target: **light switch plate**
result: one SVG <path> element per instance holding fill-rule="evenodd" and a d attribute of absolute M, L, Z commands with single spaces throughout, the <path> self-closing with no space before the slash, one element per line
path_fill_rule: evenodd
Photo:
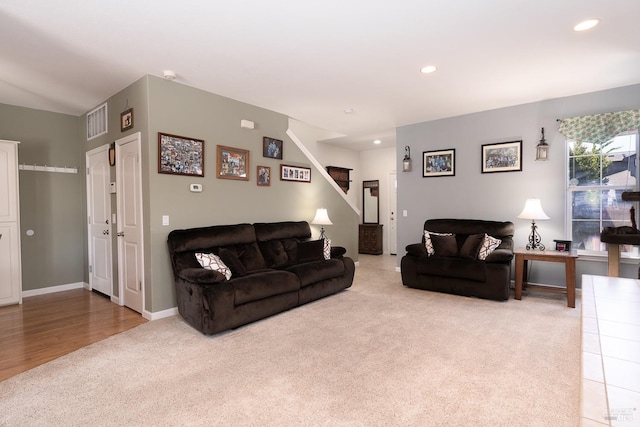
<path fill-rule="evenodd" d="M 202 184 L 190 184 L 190 191 L 193 192 L 202 192 Z"/>
<path fill-rule="evenodd" d="M 169 224 L 169 215 L 163 215 L 162 218 L 162 225 L 164 226 L 168 226 Z"/>

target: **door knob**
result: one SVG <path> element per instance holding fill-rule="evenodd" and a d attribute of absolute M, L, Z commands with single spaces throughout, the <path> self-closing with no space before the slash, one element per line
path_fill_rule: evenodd
<path fill-rule="evenodd" d="M 119 237 L 124 237 L 124 232 L 118 232 L 117 235 Z"/>

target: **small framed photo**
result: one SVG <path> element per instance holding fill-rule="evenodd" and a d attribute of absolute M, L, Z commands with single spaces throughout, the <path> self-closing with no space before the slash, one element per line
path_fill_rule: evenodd
<path fill-rule="evenodd" d="M 285 181 L 307 182 L 307 183 L 311 182 L 311 169 L 307 167 L 304 167 L 285 165 L 280 164 L 280 180 Z"/>
<path fill-rule="evenodd" d="M 158 173 L 197 176 L 204 177 L 204 140 L 190 138 L 162 133 L 158 133 Z"/>
<path fill-rule="evenodd" d="M 217 178 L 249 181 L 249 150 L 217 145 Z"/>
<path fill-rule="evenodd" d="M 270 173 L 270 169 L 272 168 L 265 166 L 257 166 L 257 185 L 260 186 L 270 186 L 271 178 Z"/>
<path fill-rule="evenodd" d="M 263 157 L 278 159 L 283 160 L 283 142 L 284 141 L 268 137 L 263 137 Z"/>
<path fill-rule="evenodd" d="M 133 108 L 130 108 L 125 111 L 121 113 L 121 132 L 123 132 L 130 129 L 134 127 L 134 121 Z"/>
<path fill-rule="evenodd" d="M 517 171 L 522 171 L 522 140 L 502 143 L 490 144 L 486 144 L 482 145 L 482 173 L 506 172 Z"/>
<path fill-rule="evenodd" d="M 423 152 L 423 177 L 455 176 L 455 149 L 446 149 L 448 150 L 429 151 Z"/>

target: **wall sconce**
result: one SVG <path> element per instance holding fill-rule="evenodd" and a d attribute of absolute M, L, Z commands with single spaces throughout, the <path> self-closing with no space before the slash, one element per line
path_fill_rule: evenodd
<path fill-rule="evenodd" d="M 113 142 L 112 144 L 111 142 L 108 152 L 109 162 L 110 166 L 115 166 L 116 160 L 115 153 L 115 142 Z"/>
<path fill-rule="evenodd" d="M 544 137 L 544 128 L 542 128 L 542 137 L 541 139 L 536 147 L 536 160 L 548 160 L 548 150 L 549 146 L 546 142 L 545 138 Z"/>
<path fill-rule="evenodd" d="M 403 172 L 410 172 L 411 170 L 411 165 L 410 148 L 409 146 L 405 146 L 405 153 L 403 161 Z"/>

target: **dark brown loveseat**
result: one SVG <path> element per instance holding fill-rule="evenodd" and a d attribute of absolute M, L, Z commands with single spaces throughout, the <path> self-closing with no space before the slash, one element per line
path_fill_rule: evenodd
<path fill-rule="evenodd" d="M 354 277 L 355 267 L 353 260 L 345 255 L 344 247 L 332 247 L 330 260 L 323 256 L 323 240 L 311 240 L 311 231 L 308 222 L 279 222 L 214 226 L 171 231 L 168 237 L 168 245 L 174 275 L 179 313 L 193 327 L 205 334 L 212 334 L 243 325 L 335 293 L 351 286 Z M 216 254 L 231 271 L 231 276 L 228 280 L 222 272 L 202 268 L 196 257 L 196 253 Z"/>
<path fill-rule="evenodd" d="M 510 222 L 458 219 L 434 219 L 425 221 L 422 242 L 408 245 L 406 249 L 407 253 L 401 260 L 401 272 L 403 284 L 408 287 L 495 300 L 505 300 L 509 298 L 511 263 L 513 256 L 513 243 L 514 225 Z M 452 234 L 453 238 L 435 236 L 442 249 L 442 255 L 436 251 L 431 256 L 427 253 L 424 231 Z M 501 240 L 499 245 L 483 259 L 479 259 L 479 243 L 485 234 Z M 446 238 L 450 240 L 450 245 L 442 241 Z"/>

